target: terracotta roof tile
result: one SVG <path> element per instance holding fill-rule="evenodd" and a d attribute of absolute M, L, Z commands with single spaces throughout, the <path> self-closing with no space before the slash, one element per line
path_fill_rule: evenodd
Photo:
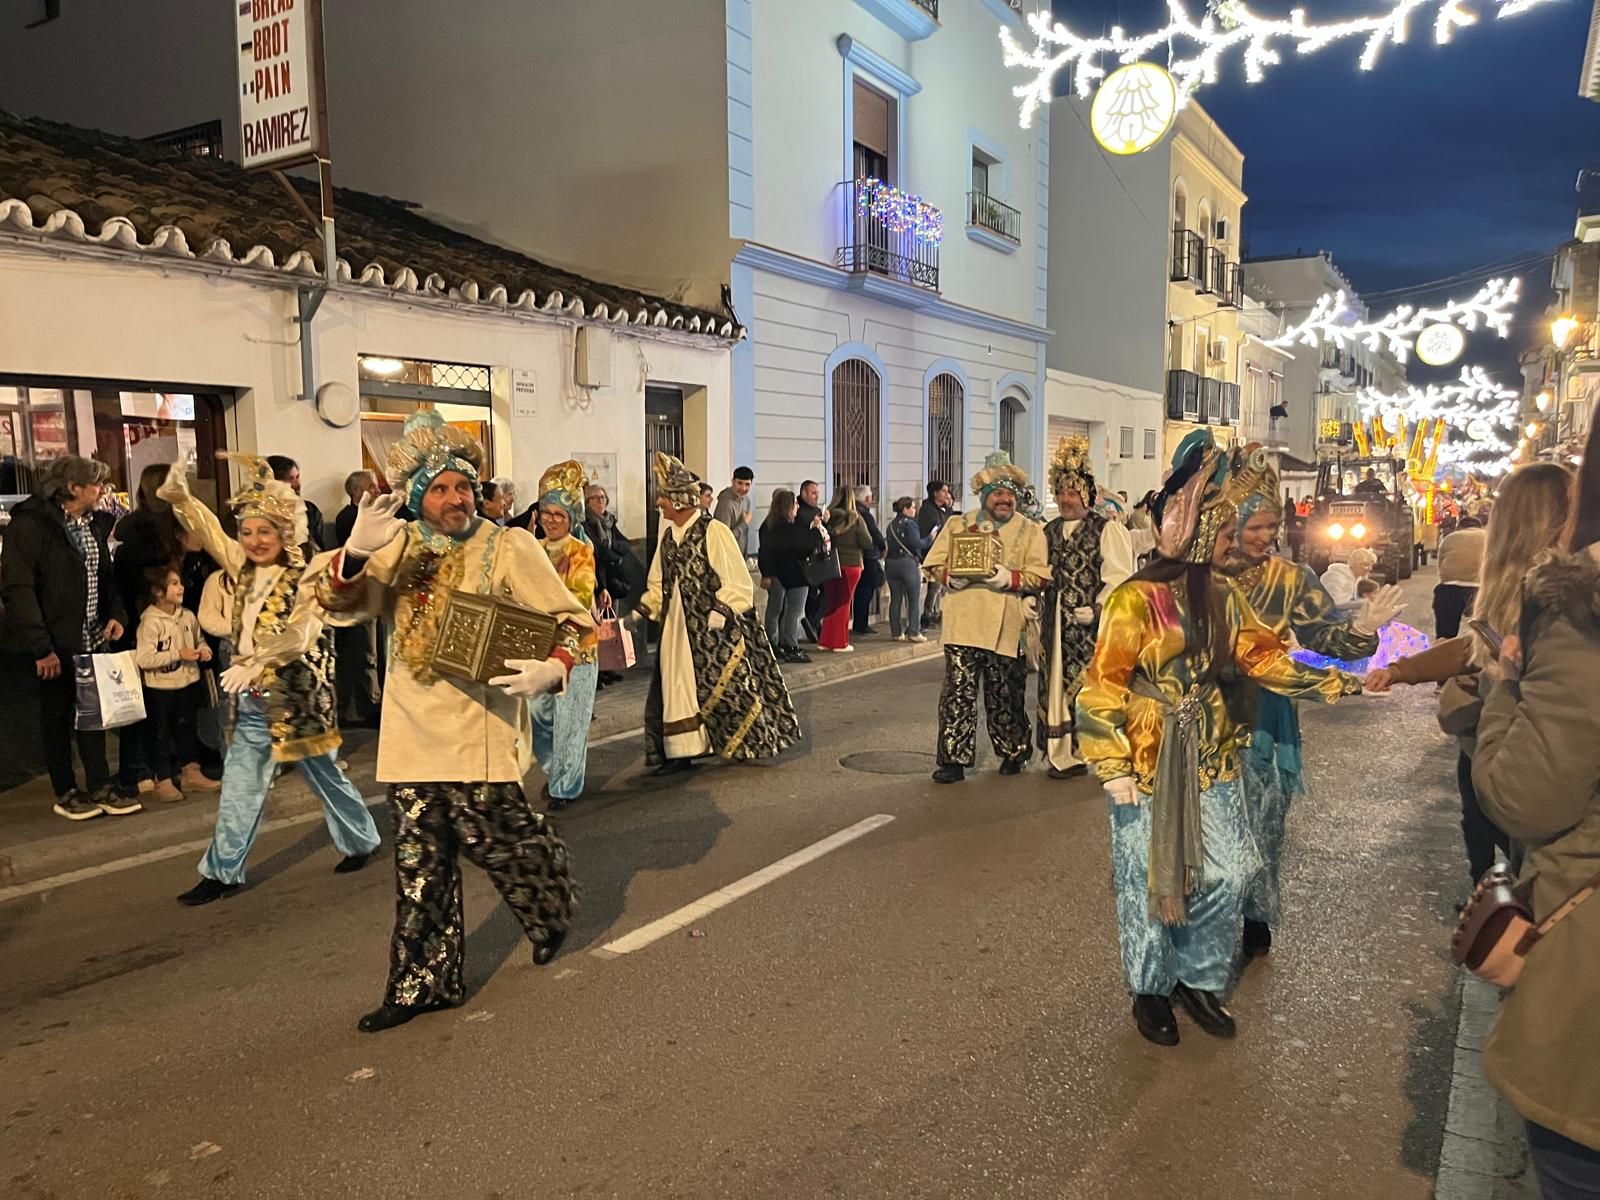
<path fill-rule="evenodd" d="M 310 276 L 321 274 L 322 240 L 275 178 L 219 160 L 197 159 L 140 141 L 0 112 L 0 231 L 54 236 L 131 251 L 203 258 L 208 261 Z M 340 278 L 364 286 L 450 298 L 498 308 L 561 312 L 619 324 L 649 325 L 735 341 L 745 332 L 728 317 L 576 275 L 429 220 L 404 202 L 348 189 L 335 189 Z M 319 202 L 315 183 L 289 177 L 314 213 Z"/>

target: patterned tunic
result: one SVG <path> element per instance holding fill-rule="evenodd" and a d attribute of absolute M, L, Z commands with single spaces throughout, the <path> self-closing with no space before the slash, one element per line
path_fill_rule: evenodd
<path fill-rule="evenodd" d="M 1102 588 L 1103 555 L 1100 542 L 1108 519 L 1103 514 L 1092 510 L 1078 522 L 1072 534 L 1064 534 L 1065 518 L 1056 518 L 1043 527 L 1051 569 L 1049 581 L 1041 597 L 1041 625 L 1046 641 L 1046 656 L 1060 656 L 1061 676 L 1068 695 L 1075 694 L 1081 675 L 1094 655 L 1095 625 L 1079 625 L 1069 616 L 1074 608 L 1095 606 Z M 1039 673 L 1038 696 L 1038 734 L 1040 749 L 1046 749 L 1049 737 L 1063 737 L 1071 726 L 1051 727 L 1048 720 L 1050 676 L 1047 662 Z M 1058 642 L 1053 638 L 1058 610 L 1062 614 Z"/>

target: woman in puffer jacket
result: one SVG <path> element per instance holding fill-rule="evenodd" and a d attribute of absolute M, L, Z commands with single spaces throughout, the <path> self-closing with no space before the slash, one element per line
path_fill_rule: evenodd
<path fill-rule="evenodd" d="M 1543 921 L 1600 874 L 1600 426 L 1600 419 L 1591 428 L 1563 550 L 1551 554 L 1527 575 L 1520 635 L 1509 636 L 1491 672 L 1501 675 L 1479 718 L 1473 777 L 1483 811 L 1525 851 L 1518 888 L 1531 900 L 1535 921 Z M 1545 1200 L 1600 1198 L 1600 897 L 1581 903 L 1530 950 L 1518 984 L 1505 1001 L 1485 1049 L 1486 1075 L 1527 1121 L 1530 1145 Z"/>

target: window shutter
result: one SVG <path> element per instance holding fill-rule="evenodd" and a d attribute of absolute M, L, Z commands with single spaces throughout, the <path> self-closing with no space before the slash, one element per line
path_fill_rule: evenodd
<path fill-rule="evenodd" d="M 890 131 L 892 124 L 892 101 L 881 93 L 857 80 L 854 84 L 853 138 L 855 142 L 879 154 L 886 160 L 890 158 Z"/>

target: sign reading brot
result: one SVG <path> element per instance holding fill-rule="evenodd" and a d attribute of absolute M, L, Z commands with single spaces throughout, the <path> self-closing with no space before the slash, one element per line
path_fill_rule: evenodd
<path fill-rule="evenodd" d="M 321 0 L 230 0 L 236 5 L 242 165 L 250 169 L 326 157 L 326 123 L 321 101 Z"/>

